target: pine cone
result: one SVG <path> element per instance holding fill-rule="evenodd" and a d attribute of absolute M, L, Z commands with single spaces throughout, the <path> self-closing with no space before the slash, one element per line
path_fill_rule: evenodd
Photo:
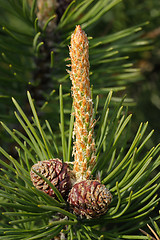
<path fill-rule="evenodd" d="M 56 197 L 55 193 L 54 192 L 48 184 L 39 176 L 32 170 L 34 170 L 39 173 L 41 174 L 49 180 L 59 191 L 64 198 L 66 198 L 68 194 L 71 187 L 71 182 L 70 171 L 67 163 L 62 163 L 62 161 L 58 159 L 52 159 L 50 160 L 40 161 L 36 164 L 32 166 L 30 174 L 33 184 L 37 189 L 42 191 L 46 193 L 52 197 Z"/>
<path fill-rule="evenodd" d="M 70 206 L 75 214 L 80 216 L 81 218 L 84 216 L 87 218 L 94 218 L 104 214 L 107 210 L 110 203 L 112 199 L 112 196 L 108 189 L 97 180 L 86 180 L 75 184 L 72 188 L 69 194 L 68 199 Z"/>

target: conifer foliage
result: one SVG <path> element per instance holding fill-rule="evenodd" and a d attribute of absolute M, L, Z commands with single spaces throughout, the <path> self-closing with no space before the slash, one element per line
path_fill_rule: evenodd
<path fill-rule="evenodd" d="M 137 81 L 140 76 L 137 69 L 126 63 L 125 49 L 132 51 L 139 42 L 145 46 L 148 42 L 137 40 L 136 32 L 140 30 L 141 26 L 135 26 L 107 36 L 90 39 L 90 46 L 87 36 L 83 30 L 91 29 L 99 18 L 119 2 L 118 0 L 110 1 L 106 0 L 100 1 L 87 0 L 81 1 L 55 1 L 51 3 L 60 3 L 53 8 L 54 15 L 49 16 L 37 0 L 29 1 L 25 0 L 19 1 L 0 0 L 8 20 L 8 24 L 3 26 L 0 47 L 4 50 L 2 56 L 4 63 L 1 67 L 3 73 L 2 80 L 6 78 L 10 82 L 14 74 L 16 79 L 11 88 L 16 89 L 17 99 L 12 98 L 13 104 L 16 109 L 15 116 L 17 128 L 10 130 L 5 121 L 1 122 L 1 126 L 15 142 L 16 155 L 12 156 L 7 149 L 0 147 L 0 151 L 4 158 L 0 160 L 1 167 L 0 178 L 0 212 L 1 216 L 0 229 L 0 239 L 14 240 L 22 239 L 27 240 L 40 239 L 44 240 L 63 239 L 77 240 L 82 239 L 151 239 L 138 231 L 147 225 L 149 217 L 154 209 L 153 222 L 158 231 L 156 223 L 159 219 L 157 206 L 160 199 L 157 194 L 160 187 L 160 174 L 158 170 L 160 163 L 160 144 L 146 151 L 145 145 L 152 135 L 153 131 L 147 133 L 148 123 L 141 123 L 134 137 L 130 129 L 132 116 L 124 104 L 125 97 L 115 104 L 113 93 L 124 88 L 128 78 Z M 68 56 L 68 47 L 70 36 L 71 40 L 70 54 L 71 70 L 66 75 L 64 61 Z M 26 104 L 23 94 L 27 88 L 29 72 L 33 74 L 33 81 L 30 88 L 31 92 L 27 91 L 28 102 Z M 3 95 L 9 97 L 12 93 L 1 80 Z M 92 93 L 106 93 L 104 105 L 99 101 L 99 95 L 95 98 Z M 93 66 L 92 80 L 95 84 L 92 90 L 90 86 L 89 71 L 89 65 Z M 22 24 L 15 27 L 13 23 L 9 21 L 14 16 L 18 24 L 21 19 Z M 45 14 L 46 19 L 40 23 L 36 14 Z M 59 116 L 60 121 L 59 125 L 55 126 L 54 115 Z M 66 113 L 71 113 L 69 122 L 65 119 Z M 54 93 L 59 89 L 58 98 L 52 98 Z M 50 8 L 51 1 L 46 1 L 46 9 Z M 8 64 L 16 70 L 8 72 Z M 72 82 L 72 91 L 69 86 L 69 74 Z M 57 6 L 63 5 L 63 14 Z M 109 80 L 106 85 L 103 80 L 107 76 Z M 46 107 L 45 100 L 50 106 L 45 113 Z M 118 86 L 111 83 L 114 78 L 114 83 L 119 82 Z M 73 107 L 67 103 L 73 101 Z M 14 56 L 19 52 L 18 59 Z M 40 93 L 43 88 L 43 98 Z M 0 17 L 1 23 L 6 24 Z M 47 116 L 54 124 L 47 120 Z M 131 41 L 134 34 L 134 43 Z M 41 81 L 43 75 L 45 82 Z M 119 40 L 124 40 L 124 45 Z M 56 104 L 59 99 L 59 106 Z M 3 114 L 6 108 L 2 109 Z M 48 115 L 49 110 L 52 116 Z M 47 93 L 50 88 L 51 93 Z M 66 93 L 71 92 L 71 96 Z M 49 30 L 53 27 L 53 31 Z"/>
<path fill-rule="evenodd" d="M 58 98 L 58 94 L 59 84 L 63 83 L 63 88 L 66 95 L 70 93 L 69 77 L 66 73 L 64 61 L 68 56 L 68 48 L 70 36 L 76 25 L 81 24 L 84 30 L 87 29 L 88 35 L 94 32 L 95 24 L 99 22 L 104 15 L 116 5 L 120 2 L 120 0 L 108 1 L 109 0 L 93 1 L 81 0 L 71 1 L 55 0 L 51 1 L 31 0 L 0 0 L 0 23 L 1 27 L 0 32 L 1 36 L 0 41 L 0 50 L 1 54 L 0 59 L 1 66 L 0 67 L 1 72 L 0 81 L 0 103 L 1 111 L 0 115 L 1 119 L 13 123 L 14 121 L 12 105 L 10 99 L 13 97 L 20 101 L 27 111 L 28 107 L 26 100 L 25 93 L 29 89 L 37 105 L 39 113 L 43 116 L 47 116 L 47 119 L 53 119 L 52 110 L 54 105 L 55 111 L 57 111 L 55 102 Z M 149 42 L 138 37 L 143 34 L 142 27 L 147 23 L 143 23 L 115 33 L 106 34 L 102 36 L 101 32 L 90 41 L 90 58 L 92 78 L 95 87 L 93 93 L 106 93 L 112 89 L 116 91 L 124 90 L 126 86 L 142 79 L 139 71 L 128 58 L 132 52 L 143 50 L 148 47 Z M 66 112 L 69 112 L 70 108 L 66 103 Z M 53 120 L 58 124 L 57 114 Z"/>
<path fill-rule="evenodd" d="M 3 122 L 2 125 L 18 144 L 17 151 L 20 159 L 16 159 L 9 155 L 4 149 L 0 148 L 1 153 L 10 161 L 8 162 L 0 161 L 3 167 L 1 171 L 1 190 L 0 190 L 3 221 L 0 228 L 1 239 L 34 239 L 54 239 L 57 235 L 59 238 L 76 239 L 132 239 L 137 237 L 133 233 L 146 223 L 146 216 L 156 207 L 159 200 L 156 194 L 160 186 L 159 181 L 159 172 L 152 176 L 152 174 L 160 164 L 160 159 L 158 155 L 160 149 L 159 145 L 153 148 L 147 153 L 143 152 L 143 147 L 152 134 L 145 135 L 147 123 L 140 125 L 136 135 L 129 144 L 129 124 L 131 117 L 123 107 L 121 102 L 110 115 L 109 106 L 113 92 L 109 93 L 105 103 L 103 111 L 98 124 L 95 138 L 96 152 L 96 164 L 92 170 L 92 176 L 96 178 L 96 174 L 99 170 L 102 184 L 94 180 L 88 180 L 76 183 L 71 189 L 72 201 L 75 196 L 79 198 L 78 203 L 69 201 L 74 206 L 70 207 L 56 187 L 43 171 L 37 171 L 35 167 L 35 173 L 39 175 L 42 180 L 42 184 L 49 186 L 55 194 L 56 198 L 52 195 L 33 187 L 30 177 L 30 171 L 33 164 L 40 160 L 45 164 L 47 159 L 52 159 L 58 155 L 59 147 L 54 140 L 53 132 L 48 122 L 42 127 L 34 106 L 30 93 L 28 92 L 28 98 L 33 115 L 31 123 L 15 99 L 13 101 L 19 113 L 14 114 L 26 133 L 26 136 L 17 130 L 11 131 Z M 64 122 L 63 101 L 62 86 L 60 86 L 60 118 L 61 120 L 60 127 L 62 138 L 63 156 L 70 156 L 72 147 L 70 139 L 72 135 L 73 124 L 72 115 L 68 135 L 64 130 Z M 107 199 L 107 207 L 108 211 L 105 214 L 106 208 L 103 199 Z M 109 188 L 113 196 L 113 202 L 111 196 L 106 187 Z M 98 216 L 100 212 L 100 217 L 94 220 L 94 216 Z M 78 213 L 79 206 L 83 209 Z M 76 215 L 81 214 L 82 220 Z M 98 99 L 95 105 L 98 109 Z M 145 240 L 145 235 L 140 238 Z M 68 149 L 65 143 L 68 142 Z M 82 190 L 83 194 L 79 194 Z M 103 213 L 101 216 L 101 209 Z"/>

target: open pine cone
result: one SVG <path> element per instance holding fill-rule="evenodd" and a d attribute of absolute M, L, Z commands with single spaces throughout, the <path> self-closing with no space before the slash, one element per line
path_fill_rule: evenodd
<path fill-rule="evenodd" d="M 109 190 L 102 184 L 97 180 L 84 180 L 86 181 L 79 182 L 74 185 L 71 190 L 68 197 L 68 201 L 75 214 L 80 216 L 81 218 L 83 217 L 90 218 L 94 218 L 104 214 L 107 210 L 110 203 L 112 199 L 112 196 Z"/>
<path fill-rule="evenodd" d="M 56 196 L 54 192 L 48 184 L 39 176 L 33 171 L 35 171 L 41 174 L 49 180 L 59 191 L 64 198 L 66 198 L 68 194 L 71 187 L 71 182 L 70 171 L 67 163 L 62 163 L 62 161 L 58 159 L 52 159 L 50 160 L 40 161 L 32 166 L 30 174 L 33 184 L 37 189 L 42 191 L 53 197 L 57 197 Z"/>

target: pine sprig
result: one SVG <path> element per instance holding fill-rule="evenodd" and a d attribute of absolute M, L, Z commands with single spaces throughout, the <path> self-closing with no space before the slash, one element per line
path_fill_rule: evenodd
<path fill-rule="evenodd" d="M 47 152 L 46 143 L 52 144 L 52 138 L 48 138 L 48 134 L 41 135 L 40 120 L 37 121 L 34 117 L 32 123 L 27 119 L 17 102 L 13 100 L 21 116 L 27 125 L 26 127 L 21 120 L 20 122 L 25 129 L 30 131 L 28 142 L 26 141 L 23 147 L 23 134 L 19 135 L 15 130 L 14 134 L 3 124 L 8 133 L 14 138 L 19 147 L 19 160 L 14 159 L 4 150 L 0 148 L 1 153 L 11 162 L 11 165 L 2 161 L 0 162 L 4 168 L 1 172 L 0 183 L 1 187 L 0 194 L 1 198 L 6 200 L 0 201 L 3 213 L 3 218 L 7 227 L 1 226 L 1 236 L 4 240 L 8 235 L 8 239 L 17 239 L 22 238 L 34 239 L 38 238 L 45 239 L 56 235 L 67 225 L 69 228 L 66 233 L 71 240 L 72 233 L 75 240 L 79 235 L 84 238 L 88 235 L 92 239 L 97 239 L 102 235 L 108 239 L 128 239 L 133 239 L 132 233 L 139 228 L 145 225 L 145 217 L 150 214 L 157 205 L 159 199 L 156 193 L 159 189 L 160 185 L 158 182 L 159 176 L 159 172 L 155 176 L 151 178 L 151 173 L 155 171 L 160 164 L 158 154 L 160 149 L 159 145 L 152 149 L 147 154 L 142 151 L 144 145 L 151 135 L 145 135 L 147 124 L 141 124 L 133 141 L 131 142 L 129 134 L 127 135 L 128 128 L 130 120 L 122 109 L 122 104 L 112 112 L 109 111 L 109 102 L 111 99 L 111 93 L 109 93 L 102 117 L 99 122 L 99 127 L 105 129 L 105 132 L 98 130 L 100 133 L 98 139 L 108 142 L 110 136 L 114 136 L 109 149 L 99 148 L 97 160 L 97 166 L 92 173 L 96 174 L 99 168 L 101 174 L 102 182 L 109 188 L 113 195 L 113 200 L 106 214 L 98 219 L 82 220 L 76 220 L 76 216 L 69 211 L 65 204 L 61 203 L 33 187 L 30 179 L 28 165 L 31 167 L 38 159 L 41 151 Z M 59 218 L 59 212 L 68 218 L 62 224 Z M 111 158 L 105 160 L 104 166 L 102 154 L 108 155 L 108 151 Z M 28 94 L 31 106 L 35 111 L 32 100 Z M 106 220 L 108 228 L 102 234 L 102 228 L 106 228 Z M 51 155 L 53 154 L 52 148 L 47 148 Z M 106 112 L 108 117 L 106 122 L 105 116 Z M 41 159 L 47 157 L 45 153 Z M 67 142 L 71 141 L 68 135 Z M 62 147 L 58 146 L 60 153 Z M 83 234 L 80 230 L 85 228 Z M 109 172 L 107 172 L 108 165 L 110 168 Z M 109 135 L 111 130 L 114 134 Z M 113 232 L 115 226 L 117 230 Z M 39 221 L 40 217 L 43 220 Z M 109 161 L 112 161 L 112 165 Z M 139 239 L 145 239 L 144 237 Z"/>
<path fill-rule="evenodd" d="M 110 89 L 117 91 L 125 89 L 128 84 L 139 81 L 141 77 L 138 69 L 134 68 L 132 63 L 128 62 L 128 53 L 150 49 L 149 42 L 140 38 L 143 24 L 123 30 L 119 32 L 102 37 L 96 37 L 90 41 L 91 66 L 94 66 L 92 79 L 94 83 L 94 93 L 109 93 L 102 112 L 95 128 L 96 137 L 95 142 L 97 149 L 96 156 L 96 164 L 92 172 L 94 177 L 98 176 L 106 186 L 113 193 L 113 200 L 106 214 L 97 219 L 79 219 L 72 212 L 66 203 L 54 199 L 43 192 L 36 189 L 31 182 L 29 173 L 33 164 L 51 158 L 64 156 L 62 160 L 72 162 L 71 154 L 72 150 L 72 134 L 74 118 L 72 115 L 69 121 L 64 121 L 64 114 L 72 112 L 69 104 L 65 104 L 65 96 L 72 102 L 68 94 L 70 90 L 65 72 L 64 61 L 68 55 L 67 47 L 70 37 L 70 33 L 77 24 L 81 23 L 88 31 L 92 30 L 99 19 L 120 1 L 72 1 L 54 30 L 54 38 L 47 33 L 47 26 L 56 19 L 52 17 L 45 21 L 43 28 L 40 26 L 36 14 L 36 1 L 29 7 L 26 0 L 19 1 L 0 0 L 1 6 L 5 11 L 0 18 L 1 26 L 2 24 L 0 46 L 2 54 L 0 59 L 1 63 L 0 70 L 2 74 L 0 78 L 1 90 L 1 118 L 7 118 L 5 103 L 10 103 L 10 96 L 14 95 L 13 101 L 17 111 L 15 115 L 23 132 L 19 128 L 12 131 L 2 122 L 2 127 L 7 131 L 16 144 L 17 155 L 13 157 L 1 147 L 0 151 L 6 161 L 0 160 L 2 167 L 0 177 L 0 201 L 2 218 L 0 231 L 1 239 L 51 239 L 63 233 L 70 239 L 134 239 L 137 230 L 147 224 L 146 218 L 157 206 L 160 199 L 157 193 L 160 187 L 159 180 L 160 175 L 158 171 L 160 163 L 159 153 L 160 145 L 156 146 L 146 153 L 143 148 L 154 132 L 146 133 L 148 123 L 140 124 L 135 137 L 131 136 L 130 131 L 131 117 L 124 106 L 124 99 L 120 100 L 111 95 Z M 29 105 L 32 112 L 28 113 L 28 104 L 25 99 L 24 93 L 28 87 L 29 82 L 31 91 L 37 104 L 38 114 L 36 110 L 31 96 L 28 92 Z M 60 99 L 60 132 L 52 117 L 57 118 L 59 107 L 55 102 Z M 44 116 L 39 119 L 39 114 L 46 112 L 45 118 L 51 114 L 53 124 L 50 125 L 48 121 L 42 124 Z M 45 90 L 40 98 L 35 95 L 35 89 L 44 87 L 43 76 L 45 81 Z M 94 120 L 98 109 L 103 108 L 97 97 L 95 107 Z M 59 83 L 63 83 L 64 95 L 60 86 L 60 95 L 55 97 L 54 92 L 58 91 Z M 119 101 L 115 109 L 111 108 L 112 100 Z M 136 239 L 149 239 L 144 236 L 137 236 Z M 23 105 L 23 111 L 15 98 Z M 38 66 L 38 73 L 35 71 Z M 56 131 L 52 130 L 52 125 Z M 15 119 L 10 122 L 14 123 Z"/>

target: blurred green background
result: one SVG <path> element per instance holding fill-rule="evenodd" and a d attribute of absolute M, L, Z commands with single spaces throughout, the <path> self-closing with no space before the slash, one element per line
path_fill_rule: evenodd
<path fill-rule="evenodd" d="M 148 21 L 148 23 L 143 30 L 141 38 L 148 39 L 152 45 L 152 49 L 148 49 L 148 51 L 141 52 L 132 52 L 130 56 L 136 67 L 139 67 L 143 76 L 143 80 L 128 87 L 126 92 L 129 97 L 133 97 L 136 101 L 136 105 L 134 107 L 130 107 L 129 110 L 134 113 L 132 123 L 133 127 L 133 131 L 135 130 L 141 121 L 144 122 L 148 121 L 150 130 L 154 128 L 155 132 L 152 138 L 148 144 L 151 145 L 160 142 L 160 126 L 159 122 L 160 114 L 160 1 L 154 0 L 143 0 L 139 1 L 135 0 L 124 0 L 112 9 L 108 14 L 104 16 L 101 22 L 99 22 L 98 29 L 101 29 L 101 34 L 103 34 L 103 28 L 102 26 L 106 25 L 106 34 L 112 33 L 120 30 L 143 22 Z M 96 35 L 93 31 L 93 36 Z"/>
<path fill-rule="evenodd" d="M 152 50 L 136 53 L 131 56 L 135 62 L 136 66 L 140 67 L 142 73 L 144 77 L 144 80 L 132 86 L 128 89 L 128 94 L 132 96 L 136 99 L 137 105 L 131 110 L 134 112 L 133 117 L 133 125 L 136 127 L 137 124 L 142 121 L 149 121 L 149 128 L 155 130 L 155 133 L 152 138 L 153 143 L 150 142 L 150 144 L 160 143 L 160 126 L 159 122 L 160 114 L 160 1 L 154 0 L 144 0 L 139 1 L 135 0 L 133 1 L 129 0 L 124 0 L 112 10 L 111 16 L 113 25 L 111 29 L 113 31 L 117 31 L 118 29 L 133 25 L 148 20 L 149 24 L 145 28 L 143 37 L 148 39 L 152 41 L 153 46 Z"/>

